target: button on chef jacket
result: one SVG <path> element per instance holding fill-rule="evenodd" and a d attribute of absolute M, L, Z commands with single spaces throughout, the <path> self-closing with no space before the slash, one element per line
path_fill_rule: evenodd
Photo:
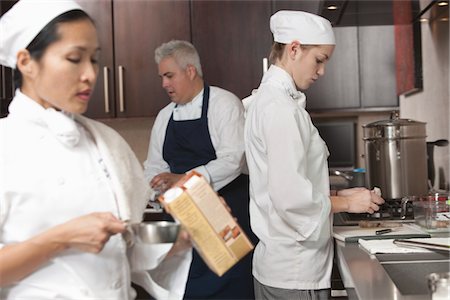
<path fill-rule="evenodd" d="M 66 136 L 57 136 L 44 121 L 45 110 L 18 90 L 10 108 L 11 112 L 7 119 L 0 120 L 0 135 L 1 139 L 0 156 L 0 247 L 9 244 L 24 241 L 50 228 L 74 218 L 94 212 L 110 212 L 119 218 L 120 210 L 111 180 L 111 169 L 107 168 L 97 149 L 99 139 L 96 146 L 90 133 L 78 123 L 72 122 L 76 126 L 79 142 L 74 148 L 64 142 L 64 139 L 71 141 L 73 132 L 69 130 Z M 61 253 L 15 284 L 0 289 L 0 299 L 134 299 L 135 293 L 130 286 L 130 266 L 127 256 L 127 247 L 120 233 L 111 237 L 101 252 L 96 254 L 72 249 Z M 122 160 L 126 161 L 125 157 L 129 154 L 124 147 Z M 138 209 L 140 204 L 135 203 L 130 209 Z M 146 261 L 144 255 L 141 262 L 144 269 Z M 143 208 L 146 200 L 142 198 Z M 185 269 L 187 273 L 190 260 Z M 87 122 L 96 122 L 85 118 Z"/>
<path fill-rule="evenodd" d="M 332 249 L 331 230 L 332 224 L 330 210 L 328 168 L 327 162 L 328 150 L 305 109 L 305 95 L 297 91 L 291 76 L 281 68 L 272 65 L 265 74 L 257 91 L 246 102 L 246 116 L 244 132 L 247 162 L 250 174 L 250 216 L 252 229 L 260 240 L 254 251 L 253 275 L 262 284 L 274 287 L 288 289 L 320 289 L 329 288 L 333 254 Z"/>

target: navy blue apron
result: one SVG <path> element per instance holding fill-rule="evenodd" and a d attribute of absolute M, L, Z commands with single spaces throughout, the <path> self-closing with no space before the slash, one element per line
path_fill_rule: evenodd
<path fill-rule="evenodd" d="M 216 158 L 215 150 L 210 137 L 207 114 L 208 110 L 210 88 L 205 84 L 204 88 L 201 119 L 175 121 L 172 114 L 167 126 L 163 149 L 163 157 L 170 167 L 171 173 L 182 174 L 196 167 L 203 165 Z M 251 272 L 252 255 L 248 255 L 239 262 L 230 270 L 220 277 L 213 273 L 203 261 L 194 248 L 193 253 L 193 259 L 188 277 L 185 295 L 185 299 L 254 299 L 253 283 Z M 253 242 L 255 237 L 250 229 L 248 208 L 249 200 L 249 185 L 248 176 L 242 174 L 218 192 L 222 195 L 245 232 L 252 238 Z"/>

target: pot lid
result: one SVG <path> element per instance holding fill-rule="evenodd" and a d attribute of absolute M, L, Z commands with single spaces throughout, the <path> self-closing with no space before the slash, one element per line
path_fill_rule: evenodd
<path fill-rule="evenodd" d="M 389 126 L 411 126 L 424 125 L 427 123 L 423 122 L 417 121 L 410 119 L 390 119 L 386 120 L 382 120 L 367 124 L 362 127 L 370 127 Z"/>
<path fill-rule="evenodd" d="M 364 134 L 364 139 L 387 139 L 410 138 L 426 138 L 426 123 L 409 119 L 399 119 L 395 119 L 381 120 L 363 126 Z"/>

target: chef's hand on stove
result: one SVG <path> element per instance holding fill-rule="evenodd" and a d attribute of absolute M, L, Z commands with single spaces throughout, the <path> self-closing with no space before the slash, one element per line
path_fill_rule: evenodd
<path fill-rule="evenodd" d="M 346 197 L 352 195 L 356 193 L 360 193 L 364 191 L 367 191 L 367 189 L 362 187 L 353 187 L 355 188 L 350 188 L 336 191 L 338 196 Z"/>
<path fill-rule="evenodd" d="M 384 199 L 377 195 L 376 193 L 365 188 L 358 187 L 356 188 L 346 189 L 338 192 L 338 196 L 345 197 L 347 204 L 347 212 L 354 213 L 366 213 L 366 212 L 371 214 L 379 210 L 379 206 L 384 203 Z"/>

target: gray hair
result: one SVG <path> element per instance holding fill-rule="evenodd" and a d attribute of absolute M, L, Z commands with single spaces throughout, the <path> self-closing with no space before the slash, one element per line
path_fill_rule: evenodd
<path fill-rule="evenodd" d="M 190 43 L 186 41 L 178 40 L 171 40 L 170 42 L 164 43 L 155 50 L 155 61 L 158 65 L 165 57 L 173 57 L 178 64 L 182 69 L 186 69 L 187 65 L 191 65 L 195 67 L 199 76 L 203 78 L 202 70 L 198 53 L 194 46 Z"/>

